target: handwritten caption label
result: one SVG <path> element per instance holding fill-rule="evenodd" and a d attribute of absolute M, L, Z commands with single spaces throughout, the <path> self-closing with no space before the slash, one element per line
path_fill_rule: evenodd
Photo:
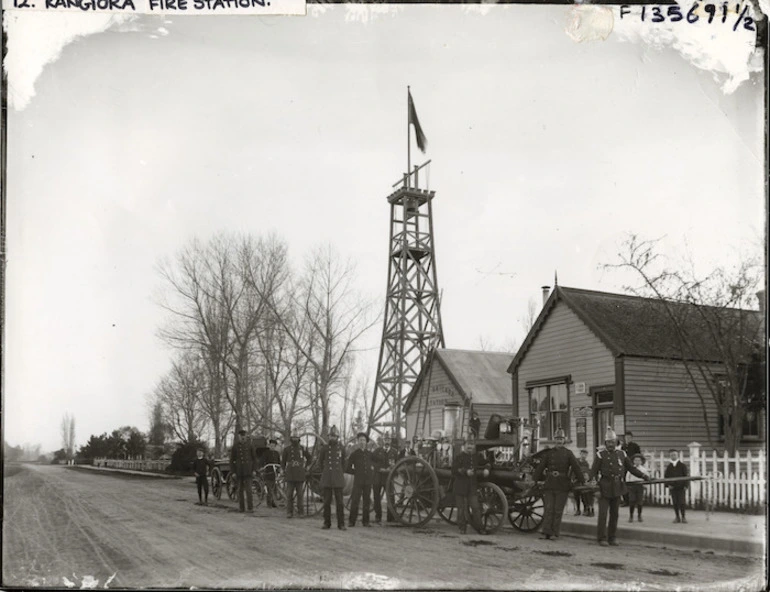
<path fill-rule="evenodd" d="M 7 10 L 59 12 L 117 12 L 137 14 L 188 14 L 259 15 L 306 15 L 306 0 L 3 0 L 3 8 Z"/>
<path fill-rule="evenodd" d="M 682 22 L 687 24 L 704 23 L 709 25 L 714 24 L 730 25 L 733 31 L 741 30 L 756 31 L 756 24 L 748 4 L 723 2 L 719 3 L 711 3 L 695 2 L 691 5 L 667 5 L 663 6 L 645 5 L 637 6 L 621 5 L 619 9 L 620 19 L 637 18 L 642 22 L 659 23 L 669 22 L 674 23 Z"/>

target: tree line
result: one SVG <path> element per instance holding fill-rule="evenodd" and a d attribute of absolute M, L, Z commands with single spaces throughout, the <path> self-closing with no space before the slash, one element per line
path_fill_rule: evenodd
<path fill-rule="evenodd" d="M 355 266 L 329 246 L 316 247 L 295 267 L 290 263 L 287 243 L 275 235 L 258 237 L 220 232 L 206 241 L 193 239 L 174 256 L 157 265 L 161 284 L 156 300 L 167 316 L 157 335 L 174 352 L 170 368 L 156 383 L 150 398 L 151 431 L 185 444 L 210 438 L 214 443 L 214 455 L 221 456 L 227 435 L 241 427 L 251 432 L 288 436 L 292 428 L 324 434 L 330 426 L 335 401 L 341 404 L 343 429 L 350 422 L 356 408 L 366 408 L 368 383 L 354 378 L 355 356 L 362 337 L 378 320 L 369 301 L 356 289 Z"/>

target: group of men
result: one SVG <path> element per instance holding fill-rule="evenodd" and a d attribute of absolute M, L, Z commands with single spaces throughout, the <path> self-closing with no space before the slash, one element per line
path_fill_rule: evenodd
<path fill-rule="evenodd" d="M 651 478 L 632 464 L 625 452 L 617 447 L 617 437 L 611 427 L 607 427 L 605 436 L 604 449 L 598 451 L 589 472 L 589 480 L 598 482 L 599 489 L 599 507 L 597 531 L 597 539 L 600 546 L 618 545 L 616 536 L 619 511 L 622 496 L 626 494 L 625 474 L 628 472 L 646 482 Z M 566 440 L 564 430 L 558 429 L 554 436 L 555 446 L 547 452 L 533 474 L 533 479 L 538 482 L 544 478 L 544 519 L 542 527 L 542 539 L 558 539 L 564 507 L 569 493 L 573 486 L 573 478 L 580 486 L 585 484 L 584 474 L 574 454 L 564 446 Z"/>
<path fill-rule="evenodd" d="M 331 503 L 334 498 L 338 530 L 346 530 L 343 501 L 344 473 L 353 474 L 353 481 L 348 522 L 348 527 L 354 527 L 358 519 L 359 506 L 362 506 L 361 522 L 364 527 L 371 527 L 370 520 L 372 501 L 376 524 L 382 522 L 382 496 L 387 472 L 403 454 L 392 446 L 392 440 L 387 433 L 383 438 L 383 444 L 373 451 L 369 449 L 369 436 L 363 432 L 358 433 L 356 438 L 357 446 L 348 456 L 339 439 L 337 428 L 333 426 L 330 431 L 328 444 L 320 451 L 321 480 L 320 485 L 323 492 L 323 529 L 331 529 Z M 388 507 L 386 518 L 391 523 L 394 519 Z"/>
<path fill-rule="evenodd" d="M 347 455 L 336 427 L 331 427 L 327 445 L 322 447 L 319 458 L 321 470 L 320 486 L 323 494 L 323 529 L 330 529 L 332 499 L 335 504 L 338 530 L 356 526 L 360 507 L 362 526 L 369 527 L 372 508 L 376 524 L 382 521 L 382 495 L 388 470 L 405 454 L 393 447 L 391 438 L 386 433 L 382 445 L 374 450 L 369 449 L 369 437 L 365 432 L 358 433 L 356 450 Z M 627 491 L 625 476 L 628 472 L 642 481 L 649 481 L 651 477 L 634 465 L 624 451 L 618 447 L 618 439 L 611 427 L 607 427 L 603 449 L 598 451 L 586 479 L 599 485 L 599 507 L 597 533 L 598 543 L 603 546 L 618 544 L 616 536 L 620 503 Z M 555 446 L 544 454 L 533 475 L 533 481 L 543 481 L 544 518 L 541 537 L 547 539 L 558 539 L 566 500 L 575 483 L 585 485 L 585 472 L 573 453 L 565 447 L 565 432 L 559 428 L 554 435 Z M 465 534 L 468 522 L 481 534 L 485 534 L 477 494 L 477 478 L 489 476 L 488 457 L 476 452 L 473 438 L 466 441 L 462 451 L 452 459 L 453 488 L 460 532 Z M 293 518 L 295 505 L 297 515 L 303 515 L 303 489 L 311 456 L 301 444 L 298 434 L 291 434 L 290 444 L 279 455 L 276 440 L 270 440 L 270 450 L 261 462 L 262 466 L 281 463 L 286 483 L 287 517 Z M 253 472 L 258 466 L 258 460 L 244 429 L 240 431 L 231 450 L 231 469 L 237 477 L 240 511 L 254 509 L 250 481 Z M 353 475 L 350 509 L 346 528 L 343 499 L 346 473 Z M 275 506 L 270 486 L 275 487 L 275 473 L 266 471 L 265 478 L 268 483 L 268 504 Z M 672 491 L 678 521 L 684 521 L 684 503 Z M 674 463 L 674 474 L 667 469 L 666 477 L 686 474 Z M 387 508 L 387 522 L 395 519 Z M 199 495 L 202 481 L 198 477 Z"/>
<path fill-rule="evenodd" d="M 353 485 L 348 526 L 356 526 L 359 508 L 362 504 L 362 525 L 370 527 L 370 513 L 374 510 L 375 522 L 380 523 L 382 519 L 382 496 L 387 472 L 403 454 L 393 447 L 389 434 L 384 435 L 382 446 L 373 451 L 368 448 L 369 436 L 362 432 L 357 435 L 357 447 L 348 457 L 344 447 L 339 441 L 339 434 L 336 427 L 331 427 L 328 442 L 321 450 L 319 460 L 321 471 L 320 485 L 323 495 L 323 528 L 331 528 L 331 503 L 335 501 L 338 529 L 346 530 L 343 501 L 344 473 L 353 474 Z M 300 443 L 299 434 L 292 433 L 289 445 L 279 454 L 276 439 L 269 440 L 270 449 L 258 458 L 245 429 L 240 429 L 230 452 L 230 468 L 236 478 L 240 511 L 253 511 L 253 497 L 250 483 L 253 472 L 264 466 L 264 476 L 268 491 L 268 505 L 275 507 L 275 492 L 276 482 L 275 465 L 281 465 L 286 486 L 286 501 L 287 517 L 300 516 L 304 515 L 303 496 L 307 470 L 312 461 L 311 455 Z M 386 521 L 393 522 L 393 516 L 388 508 Z M 201 481 L 196 467 L 196 476 L 200 488 Z"/>

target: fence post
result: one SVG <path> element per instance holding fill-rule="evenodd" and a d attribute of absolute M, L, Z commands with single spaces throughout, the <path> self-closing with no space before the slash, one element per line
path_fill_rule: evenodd
<path fill-rule="evenodd" d="M 701 444 L 697 442 L 691 442 L 688 446 L 689 450 L 690 470 L 690 477 L 700 477 L 702 473 L 700 455 Z M 701 501 L 701 485 L 700 481 L 693 481 L 691 484 L 691 504 L 695 509 Z"/>

